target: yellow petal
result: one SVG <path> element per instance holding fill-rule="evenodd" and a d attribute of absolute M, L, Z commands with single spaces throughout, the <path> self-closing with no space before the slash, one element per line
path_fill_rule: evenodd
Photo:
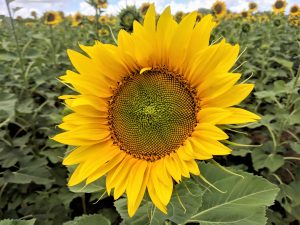
<path fill-rule="evenodd" d="M 128 213 L 130 217 L 134 214 L 140 203 L 141 202 L 137 202 L 137 199 L 140 192 L 143 187 L 143 192 L 145 192 L 146 185 L 145 184 L 142 188 L 145 173 L 146 171 L 147 166 L 147 162 L 142 160 L 138 160 L 135 165 L 132 169 L 130 174 L 129 175 L 128 180 L 128 184 L 126 190 L 128 201 Z"/>
<path fill-rule="evenodd" d="M 171 156 L 166 156 L 164 159 L 167 170 L 167 172 L 168 172 L 170 176 L 172 176 L 174 180 L 178 183 L 181 181 L 181 172 L 178 168 Z"/>
<path fill-rule="evenodd" d="M 231 115 L 231 112 L 227 110 L 222 108 L 213 107 L 209 107 L 207 108 L 203 108 L 199 111 L 197 115 L 197 119 L 199 123 L 207 123 L 216 124 L 223 119 L 226 118 Z"/>
<path fill-rule="evenodd" d="M 254 86 L 253 84 L 239 84 L 232 87 L 232 88 L 223 94 L 218 96 L 215 98 L 206 100 L 204 99 L 201 103 L 202 106 L 205 107 L 230 107 L 230 106 L 239 104 L 242 101 L 249 95 L 252 90 L 253 90 Z"/>
<path fill-rule="evenodd" d="M 94 181 L 98 179 L 104 175 L 109 171 L 119 164 L 124 159 L 126 155 L 122 152 L 120 151 L 118 152 L 120 153 L 115 156 L 108 162 L 102 166 L 98 168 L 98 169 L 88 176 L 87 181 L 86 179 L 86 184 L 92 183 Z"/>
<path fill-rule="evenodd" d="M 167 210 L 166 205 L 163 204 L 157 196 L 156 189 L 155 191 L 154 185 L 151 179 L 149 179 L 147 186 L 148 192 L 151 199 L 155 206 L 159 209 L 164 213 L 167 214 Z"/>
<path fill-rule="evenodd" d="M 146 190 L 147 184 L 148 184 L 151 170 L 151 163 L 148 163 L 147 166 L 145 173 L 144 179 L 138 194 L 135 205 L 132 209 L 133 214 L 134 214 L 141 203 Z"/>
<path fill-rule="evenodd" d="M 185 162 L 190 172 L 191 173 L 195 175 L 199 175 L 200 173 L 199 167 L 198 166 L 195 160 L 189 160 L 191 161 L 187 161 Z"/>
<path fill-rule="evenodd" d="M 217 127 L 211 124 L 207 123 L 199 123 L 201 124 L 197 124 L 197 125 L 195 128 L 193 133 L 192 134 L 195 138 L 200 137 L 198 138 L 203 138 L 208 137 L 217 140 L 223 140 L 228 139 L 228 135 L 220 129 Z"/>
<path fill-rule="evenodd" d="M 214 76 L 214 75 L 209 79 L 207 79 L 197 87 L 198 93 L 197 91 L 197 96 L 201 99 L 207 99 L 214 98 L 224 93 L 234 86 L 234 84 L 240 79 L 241 75 L 242 74 L 232 73 L 228 73 L 226 74 L 218 75 Z"/>
<path fill-rule="evenodd" d="M 225 118 L 224 118 L 217 123 L 221 124 L 236 124 L 245 123 L 254 122 L 260 119 L 261 117 L 255 114 L 243 109 L 231 107 L 225 109 L 231 112 L 231 115 Z"/>
<path fill-rule="evenodd" d="M 154 164 L 150 175 L 150 178 L 153 184 L 155 191 L 157 194 L 157 198 L 159 198 L 160 202 L 161 202 L 165 205 L 167 205 L 169 202 L 170 201 L 173 189 L 173 182 L 170 176 L 171 175 L 164 175 L 166 176 L 162 178 L 166 180 L 163 182 L 160 181 L 162 180 L 158 178 L 158 176 L 157 172 L 154 171 L 156 170 L 160 170 L 164 169 L 164 165 L 160 164 Z"/>
<path fill-rule="evenodd" d="M 194 31 L 191 38 L 188 49 L 188 55 L 191 56 L 195 55 L 198 52 L 202 50 L 209 45 L 209 41 L 211 32 L 214 27 L 215 27 L 216 23 L 216 22 L 213 21 L 213 19 L 212 15 L 208 15 L 204 17 L 203 17 L 199 23 L 195 26 Z"/>
<path fill-rule="evenodd" d="M 94 160 L 99 163 L 99 166 L 104 163 L 108 160 L 110 159 L 111 155 L 112 155 L 116 152 L 116 147 L 112 146 L 110 141 L 106 141 L 108 142 L 102 142 L 94 145 L 88 146 L 81 146 L 74 150 L 69 154 L 67 155 L 63 161 L 63 165 L 74 165 L 89 159 L 89 158 L 94 159 L 96 158 L 98 160 Z"/>

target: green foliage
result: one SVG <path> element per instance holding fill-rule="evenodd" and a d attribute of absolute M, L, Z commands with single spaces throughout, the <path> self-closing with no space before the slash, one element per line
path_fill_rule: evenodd
<path fill-rule="evenodd" d="M 36 220 L 35 219 L 27 220 L 17 220 L 8 219 L 0 221 L 0 225 L 34 225 Z"/>
<path fill-rule="evenodd" d="M 77 217 L 72 221 L 67 222 L 62 225 L 109 225 L 111 224 L 109 220 L 103 216 L 101 215 L 97 215 L 98 214 L 94 215 L 84 215 L 80 217 Z"/>
<path fill-rule="evenodd" d="M 203 182 L 199 177 L 188 179 L 177 185 L 168 206 L 168 216 L 156 209 L 149 199 L 144 199 L 142 206 L 138 210 L 135 216 L 131 218 L 128 217 L 127 210 L 126 199 L 121 199 L 115 202 L 115 206 L 123 219 L 124 224 L 130 224 L 141 225 L 145 224 L 158 225 L 165 224 L 166 219 L 177 224 L 184 224 L 188 222 L 197 222 L 204 225 L 220 224 L 229 225 L 235 224 L 248 225 L 264 225 L 266 222 L 265 212 L 266 206 L 272 205 L 279 190 L 277 186 L 260 177 L 252 175 L 248 173 L 237 171 L 240 176 L 235 175 L 224 172 L 218 167 L 211 164 L 200 163 L 200 169 L 204 177 L 213 185 L 222 190 L 217 190 Z"/>
<path fill-rule="evenodd" d="M 225 127 L 230 135 L 230 141 L 249 146 L 231 146 L 234 150 L 232 155 L 226 158 L 220 157 L 215 160 L 233 170 L 237 168 L 247 172 L 238 171 L 244 178 L 226 173 L 212 165 L 200 163 L 201 172 L 208 181 L 225 193 L 219 192 L 196 177 L 184 180 L 181 184 L 176 185 L 168 210 L 169 214 L 165 215 L 155 208 L 146 195 L 135 217 L 128 218 L 125 198 L 114 202 L 117 210 L 113 207 L 113 200 L 105 194 L 105 180 L 102 179 L 87 186 L 80 184 L 68 189 L 66 182 L 69 172 L 61 163 L 67 148 L 48 139 L 57 131 L 55 127 L 66 112 L 57 97 L 62 94 L 71 93 L 69 89 L 55 79 L 72 67 L 66 53 L 66 49 L 75 49 L 79 51 L 78 42 L 90 46 L 98 36 L 94 23 L 85 18 L 80 27 L 71 27 L 68 20 L 57 26 L 51 28 L 45 25 L 39 20 L 14 20 L 15 30 L 19 45 L 14 41 L 14 33 L 8 19 L 4 17 L 0 25 L 0 130 L 0 220 L 0 225 L 23 225 L 120 224 L 123 218 L 123 224 L 183 224 L 189 222 L 201 223 L 201 225 L 214 224 L 262 225 L 267 221 L 267 225 L 280 224 L 295 224 L 299 221 L 300 209 L 299 189 L 300 183 L 300 109 L 299 86 L 300 66 L 299 45 L 300 36 L 298 28 L 289 25 L 285 16 L 275 17 L 269 14 L 263 14 L 270 20 L 265 22 L 249 21 L 227 19 L 220 22 L 213 34 L 212 41 L 218 40 L 222 36 L 232 43 L 240 43 L 242 51 L 246 49 L 239 59 L 232 71 L 244 73 L 242 78 L 256 84 L 254 92 L 241 106 L 258 113 L 262 116 L 262 120 L 255 124 Z M 120 15 L 117 19 L 119 23 L 115 25 L 110 24 L 115 37 L 120 28 L 132 29 L 132 14 L 124 18 Z M 109 36 L 99 38 L 103 43 L 113 43 L 113 38 Z M 277 184 L 280 189 L 274 205 L 266 210 L 273 202 L 277 189 L 273 184 Z M 142 20 L 136 9 L 132 9 L 133 16 Z M 252 176 L 251 172 L 262 177 Z M 121 17 L 126 24 L 121 24 Z M 236 133 L 237 128 L 243 133 Z M 80 217 L 84 214 L 94 214 Z"/>

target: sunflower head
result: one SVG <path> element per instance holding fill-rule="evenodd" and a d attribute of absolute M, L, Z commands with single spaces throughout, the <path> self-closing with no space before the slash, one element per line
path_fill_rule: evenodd
<path fill-rule="evenodd" d="M 102 8 L 103 9 L 107 8 L 107 0 L 93 0 L 93 5 L 94 5 L 98 8 Z"/>
<path fill-rule="evenodd" d="M 273 20 L 273 22 L 274 26 L 279 27 L 282 23 L 281 19 L 279 18 L 277 18 Z"/>
<path fill-rule="evenodd" d="M 248 7 L 250 12 L 254 12 L 257 11 L 258 6 L 256 2 L 249 2 Z"/>
<path fill-rule="evenodd" d="M 101 28 L 98 32 L 100 37 L 106 37 L 110 35 L 110 34 L 109 30 L 105 28 Z"/>
<path fill-rule="evenodd" d="M 288 20 L 290 25 L 296 27 L 300 27 L 300 15 L 294 15 L 296 16 L 290 15 L 289 14 Z"/>
<path fill-rule="evenodd" d="M 169 7 L 164 10 L 157 22 L 155 7 L 150 5 L 143 24 L 135 22 L 132 34 L 122 30 L 118 33 L 118 46 L 97 42 L 92 46 L 80 46 L 86 55 L 68 49 L 68 54 L 77 72 L 68 71 L 61 79 L 77 90 L 79 94 L 61 96 L 72 113 L 64 117 L 59 127 L 65 131 L 57 135 L 53 139 L 62 143 L 78 147 L 63 160 L 64 165 L 78 165 L 67 184 L 72 186 L 84 181 L 89 184 L 106 175 L 106 192 L 110 195 L 112 191 L 116 200 L 126 192 L 129 216 L 133 216 L 147 191 L 155 206 L 165 213 L 172 194 L 174 182 L 179 183 L 184 177 L 189 178 L 191 174 L 199 175 L 200 173 L 196 160 L 212 159 L 214 155 L 228 155 L 232 151 L 221 142 L 229 137 L 218 125 L 253 122 L 260 118 L 256 115 L 238 107 L 233 107 L 247 97 L 253 88 L 253 84 L 236 84 L 242 75 L 230 71 L 237 59 L 239 52 L 239 46 L 230 44 L 223 40 L 218 43 L 210 44 L 210 34 L 216 25 L 211 15 L 205 16 L 195 25 L 197 13 L 193 12 L 185 16 L 179 24 L 174 20 Z"/>
<path fill-rule="evenodd" d="M 141 21 L 142 19 L 142 17 L 140 13 L 135 6 L 127 6 L 126 8 L 122 9 L 118 16 L 119 20 L 119 24 L 120 28 L 121 28 L 127 31 L 132 32 L 133 28 L 133 25 L 134 21 Z"/>
<path fill-rule="evenodd" d="M 196 23 L 201 22 L 199 21 L 203 18 L 203 14 L 199 12 L 197 12 Z"/>
<path fill-rule="evenodd" d="M 277 14 L 278 13 L 282 13 L 284 12 L 287 5 L 287 4 L 286 0 L 276 0 L 273 5 L 272 7 L 273 11 L 273 12 Z"/>
<path fill-rule="evenodd" d="M 36 19 L 37 18 L 37 14 L 36 11 L 31 11 L 31 13 L 30 13 L 33 18 Z"/>
<path fill-rule="evenodd" d="M 179 23 L 181 21 L 185 14 L 183 13 L 185 12 L 179 11 L 177 12 L 176 12 L 174 16 L 177 23 L 178 22 Z"/>
<path fill-rule="evenodd" d="M 290 15 L 295 16 L 296 16 L 300 15 L 300 7 L 299 6 L 295 4 L 296 5 L 291 6 L 290 11 Z"/>
<path fill-rule="evenodd" d="M 250 12 L 245 10 L 240 13 L 241 17 L 246 19 L 249 18 L 250 14 Z"/>
<path fill-rule="evenodd" d="M 227 12 L 227 10 L 225 2 L 221 0 L 218 0 L 212 5 L 211 10 L 213 11 L 217 18 L 221 18 L 225 16 Z"/>
<path fill-rule="evenodd" d="M 142 16 L 146 16 L 145 15 L 151 4 L 149 3 L 145 3 L 147 2 L 143 3 L 140 7 L 139 10 Z"/>
<path fill-rule="evenodd" d="M 100 23 L 104 24 L 108 23 L 109 19 L 110 18 L 106 15 L 102 15 L 104 16 L 100 16 L 99 21 Z"/>
<path fill-rule="evenodd" d="M 243 23 L 241 28 L 243 33 L 249 33 L 251 29 L 251 27 L 249 23 L 248 22 L 244 22 L 246 23 Z"/>
<path fill-rule="evenodd" d="M 62 17 L 60 13 L 60 12 L 53 11 L 49 11 L 44 14 L 44 23 L 48 25 L 56 25 L 62 22 Z"/>
<path fill-rule="evenodd" d="M 83 17 L 82 14 L 81 15 L 78 11 L 77 13 L 73 15 L 71 19 L 72 23 L 72 26 L 77 27 L 75 26 L 79 26 L 82 22 Z"/>

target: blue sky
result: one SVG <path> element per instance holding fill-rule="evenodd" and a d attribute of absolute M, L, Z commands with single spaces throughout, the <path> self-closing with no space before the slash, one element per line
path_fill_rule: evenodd
<path fill-rule="evenodd" d="M 90 6 L 83 0 L 14 0 L 11 4 L 11 8 L 18 7 L 22 7 L 22 9 L 15 13 L 15 16 L 19 15 L 23 17 L 29 16 L 31 11 L 36 11 L 40 15 L 44 12 L 48 10 L 58 10 L 63 11 L 67 14 L 72 14 L 78 11 L 86 15 L 90 14 L 94 14 L 94 9 Z M 158 11 L 161 12 L 166 6 L 170 5 L 173 13 L 177 11 L 182 11 L 187 12 L 195 10 L 199 8 L 210 8 L 214 1 L 215 0 L 146 0 L 108 0 L 108 7 L 105 12 L 108 14 L 117 14 L 126 4 L 130 5 L 134 4 L 138 7 L 144 2 L 154 2 L 156 6 Z M 263 11 L 266 10 L 270 10 L 272 5 L 275 0 L 225 0 L 227 6 L 230 10 L 238 12 L 248 8 L 246 7 L 250 1 L 256 1 L 259 5 L 259 10 Z M 0 0 L 0 14 L 4 14 L 7 15 L 7 12 L 5 4 L 5 0 Z M 300 0 L 287 0 L 288 4 L 288 8 L 294 4 L 300 4 Z"/>

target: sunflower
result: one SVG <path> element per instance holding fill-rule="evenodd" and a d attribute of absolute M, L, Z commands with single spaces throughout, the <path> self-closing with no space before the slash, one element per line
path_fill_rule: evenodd
<path fill-rule="evenodd" d="M 196 23 L 201 22 L 199 21 L 203 18 L 203 14 L 199 12 L 197 12 Z"/>
<path fill-rule="evenodd" d="M 134 29 L 133 28 L 134 21 L 141 21 L 142 19 L 142 17 L 140 13 L 136 7 L 134 6 L 127 6 L 127 7 L 121 10 L 118 16 L 119 20 L 119 26 L 123 29 L 130 32 Z"/>
<path fill-rule="evenodd" d="M 102 9 L 107 8 L 107 0 L 93 0 L 94 5 L 98 8 L 104 8 Z"/>
<path fill-rule="evenodd" d="M 105 28 L 101 28 L 98 32 L 99 36 L 104 37 L 105 37 L 109 36 L 110 33 L 108 29 Z"/>
<path fill-rule="evenodd" d="M 218 0 L 212 5 L 211 9 L 215 14 L 218 18 L 221 18 L 226 15 L 227 11 L 225 2 L 220 0 Z"/>
<path fill-rule="evenodd" d="M 60 12 L 53 11 L 49 11 L 45 13 L 44 18 L 44 23 L 48 25 L 56 25 L 62 22 L 62 17 L 60 13 Z"/>
<path fill-rule="evenodd" d="M 290 15 L 295 16 L 296 16 L 300 15 L 300 7 L 299 6 L 295 4 L 296 5 L 291 6 L 290 11 Z"/>
<path fill-rule="evenodd" d="M 150 6 L 150 3 L 143 3 L 139 9 L 140 12 L 142 16 L 146 16 L 145 15 Z"/>
<path fill-rule="evenodd" d="M 178 22 L 179 23 L 181 21 L 185 14 L 183 13 L 185 12 L 179 11 L 177 12 L 176 12 L 174 16 L 177 23 Z"/>
<path fill-rule="evenodd" d="M 276 0 L 272 7 L 273 8 L 273 12 L 277 14 L 278 13 L 283 13 L 285 10 L 287 3 L 285 0 Z"/>
<path fill-rule="evenodd" d="M 77 26 L 81 24 L 83 17 L 78 11 L 73 17 L 72 15 L 72 26 L 76 27 Z"/>
<path fill-rule="evenodd" d="M 248 5 L 249 11 L 251 12 L 255 12 L 256 11 L 258 7 L 257 3 L 253 2 L 250 2 Z"/>
<path fill-rule="evenodd" d="M 128 215 L 133 216 L 140 204 L 146 191 L 157 208 L 165 213 L 172 194 L 174 182 L 179 183 L 183 178 L 201 174 L 196 161 L 211 159 L 215 155 L 228 155 L 232 151 L 219 141 L 229 138 L 217 125 L 246 123 L 257 121 L 258 116 L 241 108 L 233 107 L 247 97 L 253 88 L 253 84 L 236 84 L 242 74 L 228 72 L 238 58 L 239 46 L 230 44 L 223 40 L 217 44 L 209 45 L 210 34 L 215 25 L 212 15 L 205 16 L 199 23 L 195 25 L 197 13 L 193 12 L 184 17 L 179 25 L 174 21 L 169 7 L 165 9 L 156 24 L 156 14 L 154 5 L 150 5 L 143 24 L 135 22 L 131 35 L 122 29 L 118 36 L 118 46 L 97 42 L 92 46 L 80 46 L 87 56 L 72 50 L 67 51 L 71 61 L 78 72 L 69 71 L 61 77 L 62 81 L 74 87 L 80 94 L 60 96 L 74 113 L 65 116 L 59 127 L 65 131 L 52 138 L 66 145 L 78 146 L 63 161 L 64 166 L 78 164 L 67 184 L 71 186 L 84 182 L 89 184 L 106 175 L 106 193 L 112 194 L 116 200 L 126 192 L 128 204 Z"/>
<path fill-rule="evenodd" d="M 37 19 L 37 15 L 36 11 L 31 11 L 30 15 L 35 19 Z"/>
<path fill-rule="evenodd" d="M 105 24 L 109 21 L 109 19 L 107 15 L 104 15 L 100 17 L 99 20 L 100 23 Z"/>
<path fill-rule="evenodd" d="M 242 18 L 249 18 L 250 14 L 250 12 L 245 10 L 240 13 L 240 14 Z"/>

